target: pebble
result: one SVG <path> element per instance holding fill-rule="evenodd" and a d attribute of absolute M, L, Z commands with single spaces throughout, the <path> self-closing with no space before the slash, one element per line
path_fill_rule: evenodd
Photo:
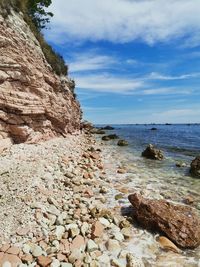
<path fill-rule="evenodd" d="M 64 235 L 65 231 L 65 227 L 61 225 L 60 226 L 56 226 L 56 229 L 55 234 L 58 240 L 61 240 L 63 235 Z"/>
<path fill-rule="evenodd" d="M 118 255 L 120 252 L 121 248 L 119 242 L 116 240 L 111 239 L 107 241 L 106 246 L 109 251 L 114 255 Z"/>
<path fill-rule="evenodd" d="M 102 218 L 99 218 L 100 223 L 106 227 L 109 227 L 110 226 L 110 222 L 106 219 L 104 217 L 100 217 Z"/>
<path fill-rule="evenodd" d="M 60 267 L 60 261 L 56 259 L 54 259 L 50 266 L 51 267 Z"/>
<path fill-rule="evenodd" d="M 98 245 L 91 239 L 90 238 L 87 242 L 87 250 L 88 252 L 92 252 L 96 250 L 98 250 Z"/>
<path fill-rule="evenodd" d="M 128 253 L 126 257 L 127 261 L 127 263 L 126 267 L 145 267 L 144 264 L 141 259 L 135 257 L 130 253 Z"/>
<path fill-rule="evenodd" d="M 38 257 L 42 255 L 43 253 L 43 251 L 41 247 L 37 245 L 35 245 L 32 251 L 32 255 L 35 257 Z"/>

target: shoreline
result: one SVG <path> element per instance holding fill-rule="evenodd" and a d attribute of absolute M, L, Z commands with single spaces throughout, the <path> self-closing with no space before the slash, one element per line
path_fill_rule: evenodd
<path fill-rule="evenodd" d="M 123 207 L 127 207 L 128 202 L 123 200 L 136 189 L 126 188 L 129 180 L 129 172 L 123 162 L 123 154 L 116 154 L 117 150 L 110 146 L 103 145 L 101 141 L 92 136 L 84 134 L 71 135 L 66 138 L 56 138 L 46 142 L 35 145 L 26 144 L 16 145 L 2 155 L 0 163 L 2 172 L 0 176 L 7 180 L 7 189 L 1 185 L 3 196 L 1 200 L 1 210 L 4 215 L 0 220 L 5 235 L 14 226 L 12 237 L 7 240 L 4 239 L 3 246 L 0 250 L 0 263 L 11 256 L 11 260 L 20 262 L 20 266 L 44 266 L 41 261 L 49 262 L 49 266 L 55 267 L 86 266 L 117 266 L 121 267 L 126 266 L 157 266 L 178 266 L 186 266 L 190 262 L 191 266 L 198 266 L 196 261 L 191 262 L 192 256 L 189 260 L 184 252 L 180 254 L 162 251 L 156 239 L 156 235 L 146 231 L 131 222 L 131 218 L 121 214 Z M 12 194 L 16 194 L 14 199 L 8 197 Z M 4 197 L 9 202 L 3 204 Z M 10 248 L 15 254 L 8 253 Z M 0 236 L 2 244 L 2 232 Z M 12 244 L 7 245 L 10 240 Z"/>

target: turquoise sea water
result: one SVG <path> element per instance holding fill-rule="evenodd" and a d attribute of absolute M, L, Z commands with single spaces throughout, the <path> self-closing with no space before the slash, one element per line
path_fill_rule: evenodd
<path fill-rule="evenodd" d="M 200 214 L 200 179 L 191 177 L 189 172 L 191 160 L 200 154 L 200 124 L 197 125 L 112 125 L 115 129 L 111 131 L 106 131 L 106 134 L 117 134 L 121 139 L 125 139 L 129 142 L 129 146 L 125 147 L 117 147 L 117 140 L 107 141 L 102 141 L 104 157 L 108 163 L 107 172 L 114 186 L 115 190 L 111 190 L 107 199 L 110 206 L 120 205 L 123 208 L 130 205 L 127 198 L 128 194 L 136 191 L 142 193 L 147 197 L 160 199 L 163 198 L 174 202 L 183 204 L 185 199 L 189 197 L 193 199 L 191 206 L 195 208 Z M 200 248 L 193 250 L 184 250 L 182 255 L 164 254 L 158 248 L 155 239 L 155 235 L 151 235 L 151 233 L 133 228 L 133 231 L 136 231 L 133 238 L 127 243 L 127 247 L 138 256 L 144 258 L 148 264 L 145 266 L 154 266 L 158 267 L 171 266 L 190 266 L 195 267 L 200 266 Z M 141 157 L 141 153 L 149 143 L 153 144 L 164 152 L 165 157 L 163 161 L 158 161 L 146 159 Z M 120 188 L 127 189 L 127 193 L 123 194 L 123 198 L 115 202 L 115 195 L 121 192 Z M 127 172 L 125 175 L 116 175 L 116 170 L 119 166 L 126 168 Z M 186 163 L 186 167 L 180 168 L 176 167 L 176 162 L 182 162 Z M 115 166 L 113 169 L 109 166 L 110 161 Z M 101 140 L 102 135 L 97 135 L 97 139 Z M 154 131 L 150 129 L 154 127 L 158 129 Z M 96 125 L 100 127 L 103 125 Z"/>

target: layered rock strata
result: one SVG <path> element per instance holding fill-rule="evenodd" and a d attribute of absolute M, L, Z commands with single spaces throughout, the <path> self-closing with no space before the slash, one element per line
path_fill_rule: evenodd
<path fill-rule="evenodd" d="M 45 58 L 39 43 L 24 20 L 22 14 L 12 12 L 6 19 L 0 16 L 0 143 L 4 143 L 3 139 L 9 139 L 13 142 L 17 143 L 26 142 L 36 142 L 41 140 L 45 140 L 51 137 L 65 135 L 79 129 L 80 125 L 81 112 L 79 103 L 75 99 L 73 93 L 73 82 L 66 77 L 57 76 L 53 71 L 51 67 L 47 62 Z"/>

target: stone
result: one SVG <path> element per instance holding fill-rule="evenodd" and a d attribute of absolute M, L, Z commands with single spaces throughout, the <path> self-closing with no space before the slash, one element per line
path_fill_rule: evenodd
<path fill-rule="evenodd" d="M 52 260 L 48 257 L 43 256 L 39 256 L 37 259 L 37 263 L 42 267 L 48 267 L 52 262 Z"/>
<path fill-rule="evenodd" d="M 163 160 L 164 158 L 163 152 L 162 151 L 157 149 L 151 144 L 149 144 L 146 149 L 142 152 L 142 156 L 149 159 L 158 160 Z"/>
<path fill-rule="evenodd" d="M 57 226 L 56 225 L 56 229 L 55 234 L 58 240 L 61 240 L 63 235 L 64 235 L 65 231 L 65 227 L 61 225 Z"/>
<path fill-rule="evenodd" d="M 113 258 L 111 261 L 111 265 L 115 267 L 124 267 L 124 263 L 122 263 L 119 259 Z"/>
<path fill-rule="evenodd" d="M 0 249 L 0 252 L 5 252 L 10 248 L 10 244 L 9 243 L 5 243 L 7 244 L 2 245 Z"/>
<path fill-rule="evenodd" d="M 2 267 L 12 267 L 11 263 L 7 261 L 3 263 Z"/>
<path fill-rule="evenodd" d="M 30 232 L 30 228 L 28 227 L 22 227 L 24 228 L 19 228 L 16 232 L 16 234 L 20 236 L 24 236 L 28 234 Z"/>
<path fill-rule="evenodd" d="M 128 146 L 129 145 L 128 141 L 124 140 L 119 140 L 117 144 L 119 146 Z"/>
<path fill-rule="evenodd" d="M 128 228 L 123 228 L 121 231 L 121 232 L 125 238 L 126 239 L 132 238 L 131 237 L 132 235 L 130 227 L 126 227 Z"/>
<path fill-rule="evenodd" d="M 185 164 L 187 163 L 181 162 L 177 162 L 176 165 L 176 167 L 181 168 L 188 166 Z"/>
<path fill-rule="evenodd" d="M 74 238 L 75 236 L 79 235 L 80 231 L 80 230 L 77 224 L 70 224 L 66 226 L 66 230 L 69 231 L 70 237 Z"/>
<path fill-rule="evenodd" d="M 70 263 L 67 263 L 61 262 L 61 267 L 72 267 L 74 266 Z"/>
<path fill-rule="evenodd" d="M 190 171 L 191 175 L 195 177 L 200 178 L 200 156 L 199 156 L 195 158 L 191 163 Z"/>
<path fill-rule="evenodd" d="M 50 266 L 51 267 L 60 267 L 60 263 L 59 260 L 55 259 L 54 258 Z"/>
<path fill-rule="evenodd" d="M 106 227 L 109 227 L 110 226 L 110 222 L 105 218 L 103 217 L 101 217 L 98 219 L 100 223 Z"/>
<path fill-rule="evenodd" d="M 98 245 L 91 239 L 90 238 L 87 242 L 87 250 L 88 252 L 92 252 L 96 250 L 98 250 Z"/>
<path fill-rule="evenodd" d="M 5 150 L 10 148 L 13 144 L 13 142 L 11 138 L 6 138 L 2 140 L 0 140 L 0 154 Z"/>
<path fill-rule="evenodd" d="M 106 126 L 101 129 L 106 130 L 114 130 L 114 127 L 113 127 L 109 125 Z"/>
<path fill-rule="evenodd" d="M 158 241 L 162 249 L 166 251 L 172 251 L 178 253 L 180 253 L 181 252 L 176 245 L 167 238 L 163 236 L 159 236 L 161 237 L 158 237 L 157 241 Z"/>
<path fill-rule="evenodd" d="M 120 252 L 121 250 L 121 249 L 120 245 L 118 241 L 113 239 L 109 239 L 106 243 L 106 247 L 108 250 L 109 251 L 113 254 L 117 256 Z"/>
<path fill-rule="evenodd" d="M 18 265 L 22 263 L 20 258 L 18 256 L 10 254 L 5 253 L 4 255 L 0 260 L 0 266 L 4 266 L 2 265 L 7 262 L 11 264 L 12 267 L 18 267 Z"/>
<path fill-rule="evenodd" d="M 20 248 L 15 246 L 13 246 L 9 248 L 9 249 L 5 252 L 9 254 L 18 255 L 20 252 Z"/>
<path fill-rule="evenodd" d="M 100 223 L 102 222 L 99 221 L 95 222 L 92 226 L 91 230 L 92 234 L 92 238 L 94 238 L 101 237 L 104 231 L 104 226 Z"/>
<path fill-rule="evenodd" d="M 43 253 L 43 251 L 41 247 L 37 245 L 36 245 L 33 247 L 32 254 L 34 257 L 38 257 L 42 255 Z"/>
<path fill-rule="evenodd" d="M 78 249 L 74 249 L 68 258 L 68 261 L 73 264 L 74 263 L 76 262 L 74 261 L 81 260 L 83 259 L 83 253 Z"/>
<path fill-rule="evenodd" d="M 103 136 L 102 139 L 104 141 L 109 141 L 111 139 L 107 136 Z"/>
<path fill-rule="evenodd" d="M 145 266 L 141 259 L 135 257 L 130 253 L 129 253 L 126 255 L 127 263 L 126 267 L 145 267 Z"/>
<path fill-rule="evenodd" d="M 78 249 L 81 251 L 84 251 L 85 247 L 85 239 L 80 235 L 79 235 L 75 237 L 72 242 L 70 246 L 70 250 L 72 251 Z"/>
<path fill-rule="evenodd" d="M 160 200 L 146 199 L 141 195 L 136 193 L 128 196 L 129 200 L 133 207 L 134 208 L 133 215 L 142 226 L 147 229 L 151 229 L 156 230 L 163 233 L 173 242 L 180 247 L 185 248 L 193 248 L 197 247 L 200 243 L 200 218 L 192 208 L 188 206 L 180 205 L 176 205 L 169 202 L 165 200 Z"/>

